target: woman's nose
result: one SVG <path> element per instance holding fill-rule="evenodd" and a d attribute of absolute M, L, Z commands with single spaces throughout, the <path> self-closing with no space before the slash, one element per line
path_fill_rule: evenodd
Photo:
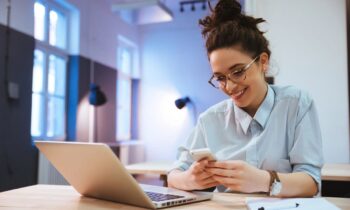
<path fill-rule="evenodd" d="M 227 79 L 226 83 L 225 88 L 228 93 L 230 93 L 234 90 L 237 85 L 237 84 L 229 79 Z"/>

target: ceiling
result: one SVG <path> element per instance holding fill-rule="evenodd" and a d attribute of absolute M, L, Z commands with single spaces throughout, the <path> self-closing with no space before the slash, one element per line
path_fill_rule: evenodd
<path fill-rule="evenodd" d="M 180 2 L 184 0 L 158 0 L 161 2 L 165 5 L 174 13 L 180 10 Z M 136 2 L 144 2 L 148 0 L 106 0 L 111 4 L 125 3 Z"/>
<path fill-rule="evenodd" d="M 153 23 L 166 22 L 173 19 L 173 14 L 182 12 L 195 11 L 206 9 L 203 4 L 207 0 L 105 0 L 111 6 L 111 10 L 118 13 L 122 19 L 123 19 L 127 22 L 134 24 L 144 24 Z M 160 6 L 157 2 L 163 3 Z M 214 2 L 215 0 L 209 0 Z M 179 4 L 183 2 L 185 4 Z M 194 7 L 194 10 L 191 8 Z"/>
<path fill-rule="evenodd" d="M 176 13 L 180 11 L 180 2 L 187 2 L 192 0 L 157 0 L 160 2 L 164 5 L 169 9 L 170 9 L 172 13 Z M 155 1 L 153 0 L 105 0 L 111 5 L 116 4 L 131 3 Z M 201 8 L 202 7 L 202 3 L 198 2 L 195 4 L 196 10 Z M 189 3 L 184 6 L 186 11 L 190 10 L 191 3 Z M 209 0 L 213 3 L 217 2 L 217 0 Z M 198 1 L 197 0 L 193 0 L 196 1 Z M 199 1 L 201 0 L 198 0 Z"/>

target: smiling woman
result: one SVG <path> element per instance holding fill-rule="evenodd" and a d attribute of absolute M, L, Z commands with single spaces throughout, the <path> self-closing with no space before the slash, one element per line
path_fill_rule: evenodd
<path fill-rule="evenodd" d="M 259 30 L 258 25 L 266 21 L 261 18 L 255 18 L 242 13 L 240 4 L 236 1 L 220 0 L 212 10 L 212 14 L 200 20 L 202 28 L 202 34 L 206 42 L 207 53 L 213 74 L 209 81 L 212 86 L 224 92 L 230 98 L 215 105 L 202 113 L 195 128 L 184 146 L 180 147 L 178 151 L 178 159 L 168 177 L 169 186 L 185 190 L 200 190 L 215 187 L 217 191 L 224 192 L 235 191 L 248 193 L 257 192 L 265 192 L 271 196 L 284 197 L 312 197 L 321 191 L 321 177 L 320 173 L 323 162 L 321 135 L 317 114 L 314 101 L 306 92 L 291 86 L 276 86 L 267 84 L 265 77 L 268 70 L 271 53 L 268 42 L 263 32 Z M 216 157 L 217 161 L 210 161 L 206 159 L 195 161 L 190 154 L 191 149 L 209 148 Z"/>

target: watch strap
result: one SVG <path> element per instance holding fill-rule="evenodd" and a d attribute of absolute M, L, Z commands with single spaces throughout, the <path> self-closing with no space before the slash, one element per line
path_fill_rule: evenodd
<path fill-rule="evenodd" d="M 276 182 L 280 182 L 280 180 L 276 171 L 272 171 L 268 170 L 268 171 L 270 175 L 269 192 L 268 190 L 267 194 L 270 195 L 273 183 L 276 181 Z"/>

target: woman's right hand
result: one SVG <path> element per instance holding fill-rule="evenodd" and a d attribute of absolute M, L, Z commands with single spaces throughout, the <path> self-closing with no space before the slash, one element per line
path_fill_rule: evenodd
<path fill-rule="evenodd" d="M 215 186 L 219 184 L 219 183 L 212 178 L 213 175 L 207 172 L 205 172 L 205 168 L 208 164 L 208 160 L 204 159 L 202 160 L 193 162 L 189 169 L 185 171 L 183 171 L 175 170 L 168 174 L 168 186 L 171 187 L 183 190 L 200 190 L 210 188 Z"/>

